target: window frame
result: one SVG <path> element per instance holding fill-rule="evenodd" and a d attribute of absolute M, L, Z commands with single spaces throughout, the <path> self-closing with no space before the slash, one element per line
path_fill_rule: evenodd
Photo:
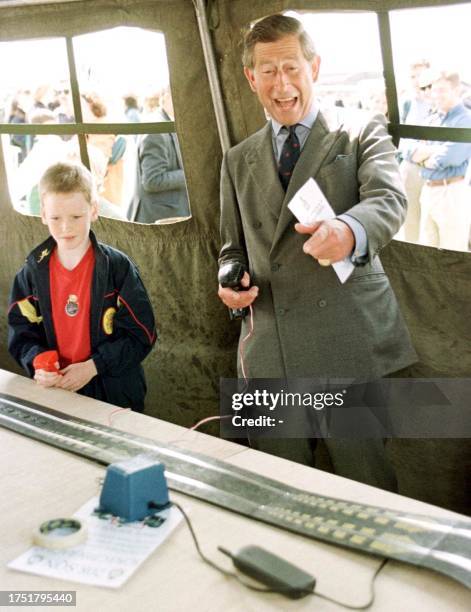
<path fill-rule="evenodd" d="M 400 122 L 399 106 L 397 92 L 393 56 L 393 50 L 390 21 L 390 10 L 376 11 L 378 22 L 380 42 L 388 112 L 388 131 L 393 138 L 393 143 L 397 146 L 401 138 L 435 141 L 466 142 L 471 142 L 471 128 L 461 128 L 433 126 L 407 125 Z M 424 7 L 417 6 L 412 8 L 420 9 Z M 437 6 L 447 6 L 445 3 Z"/>
<path fill-rule="evenodd" d="M 11 135 L 15 134 L 32 135 L 63 135 L 78 136 L 81 161 L 90 170 L 90 163 L 85 135 L 90 134 L 117 134 L 124 135 L 149 134 L 176 133 L 175 121 L 128 123 L 130 122 L 108 123 L 84 123 L 82 114 L 80 89 L 77 76 L 75 56 L 73 45 L 73 36 L 68 36 L 48 37 L 53 38 L 65 39 L 70 84 L 75 121 L 67 124 L 52 123 L 48 124 L 36 124 L 32 123 L 20 124 L 0 123 L 0 134 Z M 35 37 L 27 40 L 41 40 L 41 37 Z"/>
<path fill-rule="evenodd" d="M 82 163 L 90 168 L 85 134 L 120 134 L 124 135 L 143 134 L 176 133 L 175 121 L 152 123 L 148 122 L 136 123 L 84 123 L 81 110 L 80 95 L 73 44 L 73 35 L 58 37 L 66 40 L 67 58 L 75 122 L 66 124 L 18 124 L 0 123 L 0 134 L 47 135 L 63 135 L 78 136 Z M 390 6 L 383 10 L 366 9 L 360 12 L 374 13 L 377 17 L 388 113 L 387 127 L 396 147 L 402 138 L 436 141 L 471 142 L 471 128 L 456 128 L 416 125 L 407 125 L 400 123 L 399 108 L 393 58 L 393 48 L 391 36 L 390 17 L 391 11 L 401 9 Z M 352 12 L 349 10 L 336 10 L 334 6 L 332 12 Z M 315 10 L 305 9 L 300 12 L 318 12 Z M 447 6 L 446 2 L 435 6 Z M 411 8 L 423 8 L 420 4 Z M 40 36 L 28 40 L 40 40 Z"/>

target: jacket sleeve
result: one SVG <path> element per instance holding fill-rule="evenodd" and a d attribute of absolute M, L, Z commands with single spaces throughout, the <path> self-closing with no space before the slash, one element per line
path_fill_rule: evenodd
<path fill-rule="evenodd" d="M 359 186 L 360 202 L 345 212 L 360 222 L 365 229 L 368 240 L 368 250 L 369 260 L 372 261 L 382 248 L 391 241 L 400 228 L 405 219 L 407 207 L 407 200 L 401 180 L 395 155 L 396 150 L 388 133 L 385 126 L 385 119 L 381 116 L 376 116 L 364 127 L 359 136 L 357 159 L 358 166 L 357 175 Z"/>
<path fill-rule="evenodd" d="M 154 315 L 149 297 L 136 268 L 130 260 L 126 259 L 124 263 L 125 269 L 124 279 L 118 284 L 118 307 L 113 319 L 113 335 L 103 340 L 92 355 L 98 374 L 105 374 L 113 376 L 118 376 L 126 373 L 129 368 L 137 365 L 144 359 L 151 350 L 156 340 L 156 333 Z"/>
<path fill-rule="evenodd" d="M 24 368 L 30 377 L 34 376 L 33 360 L 39 353 L 49 350 L 38 300 L 34 293 L 32 282 L 26 266 L 16 275 L 11 293 L 8 311 L 8 349 L 13 358 Z"/>
<path fill-rule="evenodd" d="M 157 134 L 155 135 L 149 135 L 143 140 L 141 151 L 141 179 L 143 188 L 146 192 L 153 193 L 186 188 L 185 178 L 183 169 L 179 168 L 174 145 L 170 134 Z"/>
<path fill-rule="evenodd" d="M 219 257 L 219 266 L 229 262 L 238 262 L 242 264 L 248 269 L 247 261 L 246 248 L 242 223 L 237 196 L 229 168 L 228 154 L 226 153 L 223 160 L 221 172 L 220 197 L 221 203 L 220 232 L 222 245 Z"/>

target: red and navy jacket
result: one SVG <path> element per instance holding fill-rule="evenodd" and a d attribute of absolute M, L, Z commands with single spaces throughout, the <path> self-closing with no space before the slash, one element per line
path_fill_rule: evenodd
<path fill-rule="evenodd" d="M 98 373 L 79 393 L 100 400 L 139 411 L 143 411 L 146 385 L 141 362 L 151 350 L 156 339 L 155 322 L 150 300 L 135 265 L 124 253 L 97 241 L 94 234 L 90 231 L 90 238 L 95 252 L 95 264 L 91 291 L 90 326 L 91 355 Z M 57 348 L 52 315 L 49 274 L 49 260 L 56 243 L 51 236 L 30 253 L 23 267 L 17 274 L 13 285 L 8 313 L 9 334 L 8 347 L 12 356 L 27 372 L 30 377 L 34 376 L 33 360 L 38 353 Z"/>

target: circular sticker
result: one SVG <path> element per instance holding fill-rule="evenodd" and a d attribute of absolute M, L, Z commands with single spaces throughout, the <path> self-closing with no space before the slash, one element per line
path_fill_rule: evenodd
<path fill-rule="evenodd" d="M 111 335 L 113 331 L 113 319 L 116 312 L 116 308 L 110 307 L 106 309 L 103 315 L 102 324 L 105 334 Z"/>
<path fill-rule="evenodd" d="M 78 298 L 75 294 L 70 294 L 67 301 L 65 308 L 65 311 L 68 316 L 72 317 L 76 316 L 79 310 Z"/>

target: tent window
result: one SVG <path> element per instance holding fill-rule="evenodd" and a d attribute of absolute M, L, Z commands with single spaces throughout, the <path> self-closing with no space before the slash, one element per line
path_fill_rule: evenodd
<path fill-rule="evenodd" d="M 191 215 L 181 154 L 175 128 L 164 35 L 138 28 L 119 27 L 76 37 L 0 43 L 0 60 L 4 85 L 0 99 L 0 127 L 11 198 L 15 209 L 26 214 L 38 214 L 37 183 L 42 173 L 50 164 L 60 160 L 80 160 L 91 169 L 98 184 L 101 215 L 147 223 L 165 223 L 186 219 Z"/>
<path fill-rule="evenodd" d="M 360 116 L 380 112 L 388 118 L 390 131 L 399 145 L 398 160 L 409 204 L 407 219 L 397 238 L 430 246 L 463 251 L 470 250 L 471 202 L 471 73 L 468 59 L 471 55 L 471 44 L 466 28 L 471 18 L 471 4 L 402 10 L 377 14 L 372 12 L 300 13 L 287 12 L 300 19 L 312 37 L 322 61 L 319 79 L 316 85 L 322 110 L 349 116 Z M 460 110 L 455 108 L 450 119 L 446 104 L 453 100 L 452 106 L 462 105 Z M 388 98 L 386 94 L 383 72 L 387 78 Z M 437 78 L 446 73 L 447 79 Z"/>
<path fill-rule="evenodd" d="M 457 251 L 470 251 L 471 199 L 471 171 L 469 161 L 471 157 L 471 143 L 406 139 L 401 139 L 399 145 L 400 172 L 408 199 L 408 208 L 406 220 L 396 238 L 410 242 Z"/>
<path fill-rule="evenodd" d="M 333 13 L 300 13 L 288 12 L 286 13 L 300 19 L 314 41 L 317 53 L 321 56 L 321 65 L 319 79 L 316 87 L 323 110 L 334 109 L 341 109 L 348 114 L 380 113 L 387 114 L 384 80 L 382 70 L 381 52 L 376 14 L 364 12 L 354 13 L 341 12 Z"/>
<path fill-rule="evenodd" d="M 431 84 L 439 71 L 456 72 L 461 79 L 461 95 L 471 105 L 471 66 L 469 62 L 471 55 L 471 41 L 468 34 L 468 25 L 471 21 L 471 3 L 459 5 L 401 10 L 391 12 L 390 17 L 394 64 L 399 101 L 401 123 L 412 124 L 412 119 L 422 119 L 420 112 L 415 116 L 414 111 L 411 118 L 408 105 L 404 108 L 405 103 L 413 98 L 418 99 L 423 107 L 433 106 L 436 101 L 432 99 Z M 425 124 L 426 119 L 418 125 Z"/>
<path fill-rule="evenodd" d="M 430 246 L 462 251 L 470 251 L 471 197 L 471 167 L 471 71 L 468 59 L 471 54 L 471 44 L 466 27 L 471 18 L 471 4 L 393 11 L 390 15 L 392 48 L 397 88 L 400 125 L 395 134 L 405 136 L 399 142 L 400 169 L 409 203 L 407 219 L 397 238 Z"/>

